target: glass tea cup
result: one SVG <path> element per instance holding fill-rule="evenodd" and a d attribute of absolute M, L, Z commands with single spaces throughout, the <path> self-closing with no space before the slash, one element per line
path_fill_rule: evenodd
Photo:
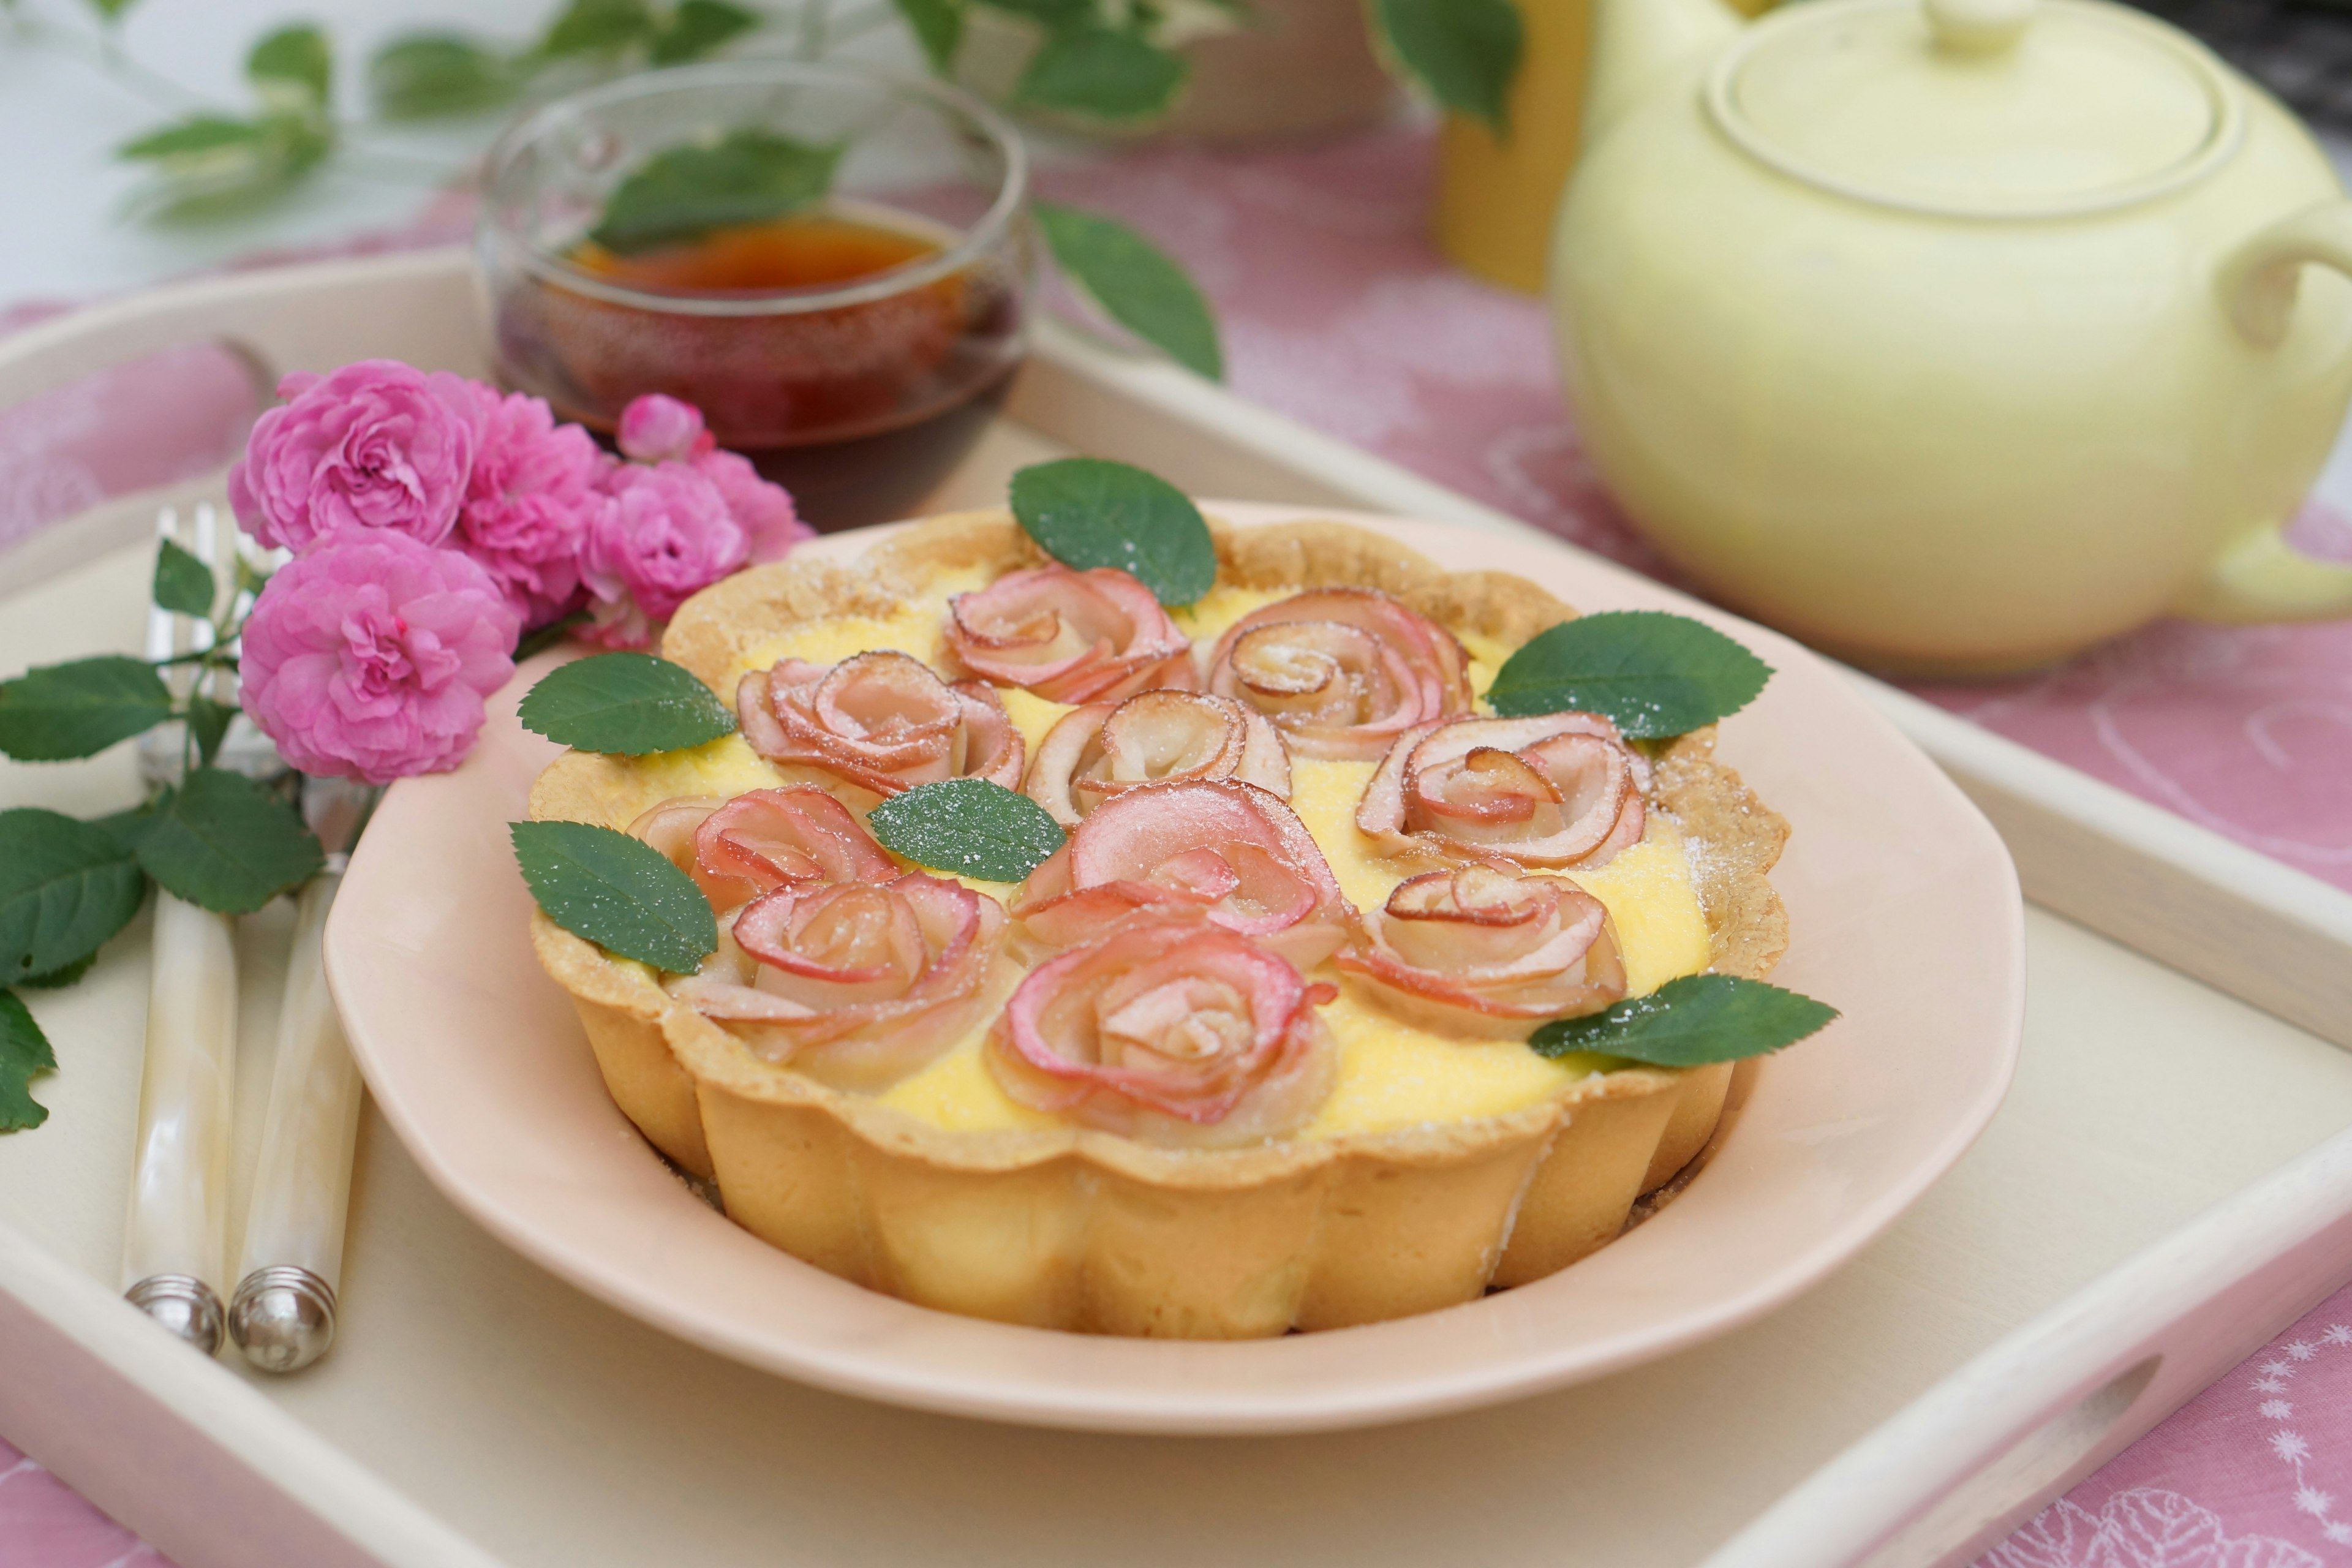
<path fill-rule="evenodd" d="M 986 106 L 950 86 L 838 63 L 750 59 L 641 74 L 551 101 L 517 123 L 490 152 L 477 237 L 498 376 L 611 440 L 622 408 L 636 395 L 660 392 L 699 406 L 719 445 L 741 451 L 787 489 L 812 525 L 827 531 L 906 516 L 961 459 L 1000 406 L 1024 353 L 1034 265 L 1024 207 L 1028 164 L 1019 138 Z M 775 212 L 776 149 L 833 164 L 822 194 Z M 749 170 L 728 160 L 748 144 L 770 156 Z M 620 207 L 613 198 L 643 174 Z"/>

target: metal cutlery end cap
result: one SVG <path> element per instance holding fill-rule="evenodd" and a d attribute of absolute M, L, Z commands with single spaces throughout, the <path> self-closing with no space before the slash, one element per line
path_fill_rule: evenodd
<path fill-rule="evenodd" d="M 179 1338 L 208 1356 L 217 1354 L 224 1338 L 224 1313 L 218 1296 L 209 1285 L 191 1275 L 165 1274 L 143 1279 L 124 1293 L 127 1300 Z"/>
<path fill-rule="evenodd" d="M 255 1270 L 238 1284 L 227 1317 L 227 1331 L 250 1363 L 263 1371 L 279 1374 L 299 1371 L 321 1358 L 331 1345 L 336 1329 L 336 1300 L 334 1289 L 313 1272 L 298 1267 L 283 1266 Z"/>

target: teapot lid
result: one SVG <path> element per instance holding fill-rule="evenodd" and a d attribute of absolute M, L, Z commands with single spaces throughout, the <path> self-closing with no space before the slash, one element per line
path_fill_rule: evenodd
<path fill-rule="evenodd" d="M 2108 209 L 2149 198 L 2192 181 L 2231 155 L 2243 132 L 2241 97 L 2225 70 L 2202 47 L 2173 28 L 2104 0 L 1811 0 L 1757 22 L 1711 74 L 1706 99 L 1719 127 L 1750 153 L 1784 173 L 1841 195 L 1913 211 L 1972 217 L 2042 217 Z"/>

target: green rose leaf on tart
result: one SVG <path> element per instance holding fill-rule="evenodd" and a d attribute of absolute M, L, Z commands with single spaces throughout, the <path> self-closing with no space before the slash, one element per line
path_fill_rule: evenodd
<path fill-rule="evenodd" d="M 1193 604 L 1213 587 L 1217 568 L 1214 546 L 1202 514 L 1184 493 L 1164 479 L 1130 465 L 1102 459 L 1075 458 L 1023 468 L 1012 478 L 1010 504 L 1021 526 L 1042 549 L 1065 564 L 1079 570 L 1108 567 L 1127 572 L 1144 584 L 1164 607 Z"/>
<path fill-rule="evenodd" d="M 47 1118 L 48 1110 L 30 1097 L 29 1083 L 34 1076 L 57 1069 L 57 1062 L 50 1044 L 25 1004 L 11 993 L 0 991 L 0 1133 L 38 1128 Z"/>
<path fill-rule="evenodd" d="M 1628 738 L 1660 739 L 1687 733 L 1739 710 L 1762 691 L 1772 668 L 1735 640 L 1692 618 L 1659 611 L 1619 611 L 1588 615 L 1552 627 L 1529 641 L 1505 661 L 1486 696 L 1496 714 L 1510 717 L 1578 710 L 1607 716 Z"/>
<path fill-rule="evenodd" d="M 145 879 L 129 849 L 108 827 L 28 806 L 0 813 L 0 985 L 13 985 L 59 973 L 90 955 L 135 915 L 145 894 Z"/>
<path fill-rule="evenodd" d="M 611 754 L 639 755 L 678 750 L 718 739 L 737 729 L 736 714 L 697 678 L 678 664 L 644 653 L 614 651 L 562 664 L 533 686 L 520 706 L 518 716 L 524 727 L 567 747 Z"/>
<path fill-rule="evenodd" d="M 538 906 L 562 928 L 614 953 L 671 973 L 694 973 L 719 946 L 716 917 L 709 901 L 690 876 L 652 846 L 625 833 L 584 822 L 550 821 L 509 824 L 516 858 Z"/>
<path fill-rule="evenodd" d="M 919 785 L 886 799 L 867 815 L 866 826 L 887 848 L 925 868 L 991 881 L 1018 882 L 1064 846 L 1066 834 L 1044 807 L 1022 794 L 983 778 L 961 777 Z"/>
<path fill-rule="evenodd" d="M 1647 995 L 1629 998 L 1592 1015 L 1558 1019 L 1538 1027 L 1528 1042 L 1538 1053 L 1552 1059 L 1581 1052 L 1606 1055 L 1659 1067 L 1689 1068 L 1738 1060 L 1775 1051 L 1816 1033 L 1841 1015 L 1823 1003 L 1760 981 L 1710 973 L 1678 977 Z"/>

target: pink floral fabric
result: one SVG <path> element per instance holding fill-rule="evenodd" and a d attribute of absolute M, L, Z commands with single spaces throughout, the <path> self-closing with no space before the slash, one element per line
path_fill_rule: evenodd
<path fill-rule="evenodd" d="M 1042 174 L 1041 195 L 1093 205 L 1139 224 L 1181 258 L 1212 295 L 1223 323 L 1233 391 L 1654 575 L 1663 568 L 1598 485 L 1558 395 L 1543 305 L 1475 283 L 1446 266 L 1425 237 L 1433 164 L 1424 134 L 1395 132 L 1264 153 L 1148 151 Z M 1929 700 L 2342 887 L 2352 882 L 2352 625 L 2229 630 L 2167 621 L 2041 677 L 1975 687 L 1921 688 Z M 1985 1557 L 1986 1568 L 2352 1568 L 2352 1290 L 2347 1289 Z M 234 454 L 255 406 L 232 361 L 190 350 L 0 414 L 0 545 L 118 492 L 214 467 Z M 130 1568 L 162 1559 L 0 1440 L 0 1568 Z M 2298 543 L 2315 553 L 2352 561 L 2352 522 L 2316 506 L 2301 521 Z M 364 251 L 461 237 L 466 214 L 447 204 L 411 233 L 360 241 Z"/>

